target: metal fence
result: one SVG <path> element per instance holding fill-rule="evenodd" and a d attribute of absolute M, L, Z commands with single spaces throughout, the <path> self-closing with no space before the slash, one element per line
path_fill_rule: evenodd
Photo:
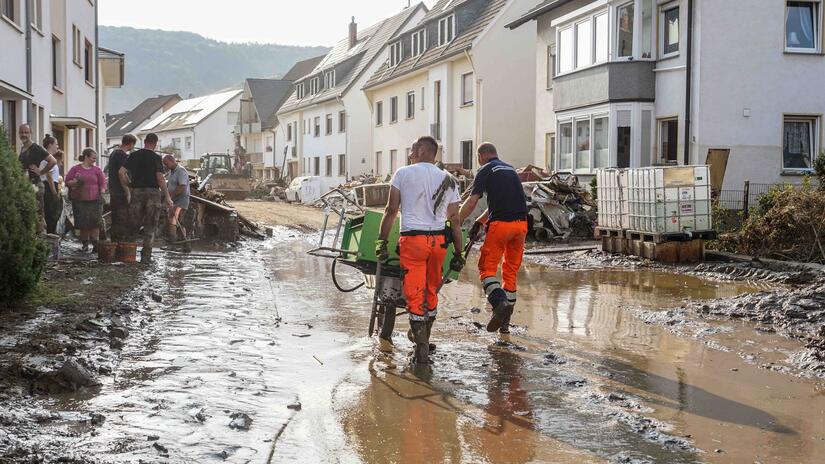
<path fill-rule="evenodd" d="M 725 210 L 740 211 L 745 210 L 745 187 L 741 190 L 721 190 L 718 199 L 718 207 Z M 747 204 L 749 209 L 756 206 L 760 197 L 770 192 L 771 188 L 780 188 L 788 186 L 794 187 L 798 187 L 798 185 L 787 183 L 768 184 L 764 183 L 749 183 L 748 187 Z"/>

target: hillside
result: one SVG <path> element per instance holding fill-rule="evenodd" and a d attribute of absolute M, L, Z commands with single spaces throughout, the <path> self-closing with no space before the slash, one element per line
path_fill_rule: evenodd
<path fill-rule="evenodd" d="M 109 89 L 106 112 L 115 113 L 129 110 L 147 97 L 162 94 L 179 93 L 184 99 L 190 95 L 199 95 L 240 84 L 246 77 L 271 77 L 282 75 L 297 61 L 326 53 L 328 48 L 245 43 L 241 44 L 220 42 L 192 33 L 105 26 L 99 26 L 99 38 L 101 46 L 126 53 L 126 85 L 120 89 Z"/>

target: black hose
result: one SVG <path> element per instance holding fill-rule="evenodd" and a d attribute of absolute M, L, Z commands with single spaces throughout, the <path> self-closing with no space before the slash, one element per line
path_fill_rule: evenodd
<path fill-rule="evenodd" d="M 331 271 L 332 280 L 336 288 L 340 291 L 346 293 L 354 292 L 356 290 L 364 286 L 366 282 L 361 282 L 361 283 L 352 288 L 348 289 L 343 288 L 338 282 L 336 278 L 336 271 L 335 273 L 337 263 L 339 258 L 334 258 Z"/>

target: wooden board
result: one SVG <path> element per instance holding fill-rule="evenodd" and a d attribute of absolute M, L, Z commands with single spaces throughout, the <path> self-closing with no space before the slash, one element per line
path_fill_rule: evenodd
<path fill-rule="evenodd" d="M 709 149 L 706 162 L 710 167 L 710 176 L 711 188 L 714 193 L 718 195 L 722 188 L 724 180 L 727 165 L 730 153 L 730 149 Z"/>

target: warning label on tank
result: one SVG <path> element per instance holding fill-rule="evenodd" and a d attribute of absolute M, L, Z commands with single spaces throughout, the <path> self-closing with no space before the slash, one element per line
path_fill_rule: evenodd
<path fill-rule="evenodd" d="M 694 214 L 694 204 L 692 203 L 681 203 L 680 206 L 680 211 L 681 215 L 690 215 Z"/>

